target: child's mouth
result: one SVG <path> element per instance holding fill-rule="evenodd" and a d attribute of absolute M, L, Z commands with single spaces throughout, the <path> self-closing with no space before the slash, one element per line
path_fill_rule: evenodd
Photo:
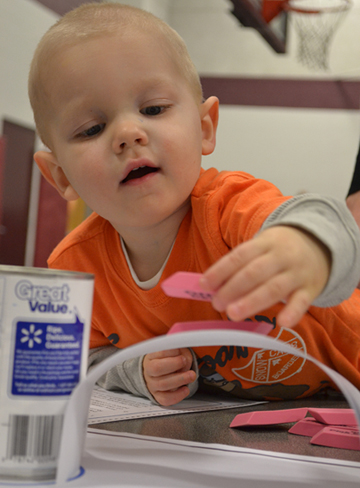
<path fill-rule="evenodd" d="M 134 169 L 120 182 L 123 184 L 135 179 L 139 179 L 151 173 L 157 172 L 159 168 L 147 166 L 141 166 L 139 167 Z"/>

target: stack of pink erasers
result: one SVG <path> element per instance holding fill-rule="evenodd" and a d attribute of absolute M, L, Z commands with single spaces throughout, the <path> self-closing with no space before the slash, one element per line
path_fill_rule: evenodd
<path fill-rule="evenodd" d="M 288 433 L 311 437 L 310 443 L 318 445 L 345 449 L 360 450 L 360 441 L 359 430 L 356 417 L 352 409 L 312 408 L 295 408 L 297 409 L 257 411 L 237 415 L 231 423 L 230 427 L 263 426 L 297 422 L 288 430 Z"/>

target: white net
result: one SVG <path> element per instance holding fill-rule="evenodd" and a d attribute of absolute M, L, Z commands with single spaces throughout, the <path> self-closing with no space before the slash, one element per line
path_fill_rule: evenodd
<path fill-rule="evenodd" d="M 291 14 L 291 19 L 294 25 L 298 35 L 298 51 L 297 56 L 299 61 L 310 69 L 319 70 L 329 70 L 329 47 L 334 34 L 349 9 L 351 5 L 350 0 L 289 0 L 287 9 Z"/>

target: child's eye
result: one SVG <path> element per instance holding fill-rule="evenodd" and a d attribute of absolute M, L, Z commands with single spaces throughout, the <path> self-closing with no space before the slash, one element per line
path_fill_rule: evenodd
<path fill-rule="evenodd" d="M 164 111 L 166 107 L 162 106 L 151 106 L 147 107 L 143 108 L 145 109 L 140 110 L 140 114 L 141 113 L 144 115 L 155 116 L 160 114 Z"/>
<path fill-rule="evenodd" d="M 79 135 L 82 137 L 92 137 L 98 134 L 104 129 L 105 125 L 104 123 L 100 123 L 102 124 L 97 124 L 84 131 L 82 131 Z"/>

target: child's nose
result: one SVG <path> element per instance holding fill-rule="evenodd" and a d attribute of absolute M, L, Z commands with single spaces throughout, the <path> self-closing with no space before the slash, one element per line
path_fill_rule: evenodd
<path fill-rule="evenodd" d="M 148 140 L 147 134 L 143 126 L 143 122 L 140 120 L 128 120 L 126 121 L 122 121 L 117 124 L 114 137 L 114 151 L 117 152 L 124 150 L 128 147 L 132 147 L 136 145 L 143 145 L 147 144 Z"/>

